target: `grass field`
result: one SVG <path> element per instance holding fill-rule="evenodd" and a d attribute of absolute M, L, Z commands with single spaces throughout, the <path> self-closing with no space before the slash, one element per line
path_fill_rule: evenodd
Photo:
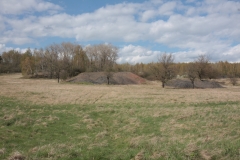
<path fill-rule="evenodd" d="M 160 84 L 154 83 L 143 85 L 114 86 L 100 85 L 91 85 L 58 83 L 54 80 L 40 80 L 22 79 L 20 74 L 0 76 L 0 159 L 17 159 L 87 159 L 91 160 L 104 159 L 134 159 L 138 160 L 151 159 L 203 159 L 207 160 L 214 159 L 240 159 L 240 88 L 229 86 L 219 89 L 172 89 L 170 88 L 162 89 Z"/>

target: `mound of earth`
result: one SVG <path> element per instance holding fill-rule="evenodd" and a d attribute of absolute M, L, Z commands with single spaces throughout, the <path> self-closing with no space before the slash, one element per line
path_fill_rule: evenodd
<path fill-rule="evenodd" d="M 67 80 L 67 82 L 84 83 L 102 84 L 107 84 L 107 77 L 106 73 L 102 72 L 86 72 L 82 73 L 77 76 L 71 78 Z M 117 73 L 112 73 L 112 75 L 109 80 L 110 84 L 118 84 L 122 85 L 131 84 L 145 84 L 146 82 L 146 80 L 145 79 L 140 77 L 137 75 L 130 72 L 115 72 Z"/>
<path fill-rule="evenodd" d="M 175 79 L 170 81 L 165 85 L 175 88 L 191 88 L 193 87 L 191 81 L 187 79 Z M 194 83 L 195 88 L 223 88 L 218 82 L 214 81 L 202 80 L 204 81 L 198 80 L 197 79 Z"/>

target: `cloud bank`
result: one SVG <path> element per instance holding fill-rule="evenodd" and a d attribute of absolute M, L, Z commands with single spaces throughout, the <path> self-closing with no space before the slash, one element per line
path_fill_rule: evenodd
<path fill-rule="evenodd" d="M 176 0 L 170 1 L 165 1 L 151 0 L 140 3 L 130 3 L 125 2 L 114 5 L 107 5 L 97 9 L 93 12 L 87 12 L 82 14 L 72 15 L 65 13 L 64 8 L 58 5 L 42 0 L 23 0 L 20 2 L 17 0 L 1 0 L 0 5 L 0 46 L 9 46 L 7 44 L 21 45 L 26 44 L 37 43 L 38 39 L 44 37 L 74 38 L 79 43 L 95 41 L 102 41 L 114 44 L 125 44 L 120 46 L 119 58 L 118 62 L 122 63 L 125 62 L 133 63 L 142 62 L 150 62 L 155 61 L 157 56 L 166 51 L 160 47 L 156 49 L 143 45 L 146 43 L 165 46 L 170 49 L 174 48 L 178 50 L 173 52 L 176 60 L 181 62 L 194 60 L 200 54 L 209 54 L 213 61 L 226 60 L 233 62 L 240 62 L 240 23 L 239 19 L 240 15 L 240 2 L 236 1 L 222 0 L 201 0 L 203 1 L 188 0 L 184 2 Z"/>

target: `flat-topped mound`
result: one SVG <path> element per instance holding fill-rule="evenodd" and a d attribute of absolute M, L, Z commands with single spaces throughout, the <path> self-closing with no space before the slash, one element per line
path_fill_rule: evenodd
<path fill-rule="evenodd" d="M 106 84 L 108 83 L 107 78 L 107 76 L 105 72 L 85 72 L 78 75 L 67 80 L 67 82 L 84 83 L 102 84 Z M 145 84 L 146 82 L 147 81 L 143 78 L 137 75 L 130 72 L 113 72 L 112 75 L 109 80 L 110 84 L 117 84 L 121 85 L 132 84 Z"/>
<path fill-rule="evenodd" d="M 175 79 L 170 81 L 167 83 L 167 87 L 168 86 L 175 88 L 191 88 L 193 87 L 191 81 L 188 79 Z M 195 88 L 223 88 L 219 83 L 213 80 L 206 80 L 200 81 L 202 80 L 196 80 L 194 83 Z"/>

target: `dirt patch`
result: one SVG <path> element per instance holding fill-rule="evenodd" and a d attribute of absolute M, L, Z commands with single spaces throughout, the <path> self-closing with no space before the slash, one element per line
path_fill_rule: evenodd
<path fill-rule="evenodd" d="M 193 88 L 193 86 L 190 80 L 186 79 L 175 79 L 170 81 L 167 83 L 167 87 L 168 86 L 175 88 Z M 218 82 L 211 80 L 206 80 L 200 81 L 202 80 L 196 80 L 194 83 L 194 87 L 197 88 L 223 88 L 223 86 L 221 86 Z"/>
<path fill-rule="evenodd" d="M 19 152 L 15 152 L 7 159 L 12 160 L 25 160 L 25 156 L 24 156 Z"/>
<path fill-rule="evenodd" d="M 74 77 L 67 80 L 67 82 L 84 83 L 102 84 L 107 84 L 107 77 L 105 73 L 103 72 L 84 72 L 86 73 L 82 73 L 77 76 Z M 112 73 L 113 76 L 109 79 L 110 84 L 126 85 L 127 84 L 146 84 L 146 80 L 145 79 L 138 76 L 130 72 L 118 72 L 116 73 Z"/>

